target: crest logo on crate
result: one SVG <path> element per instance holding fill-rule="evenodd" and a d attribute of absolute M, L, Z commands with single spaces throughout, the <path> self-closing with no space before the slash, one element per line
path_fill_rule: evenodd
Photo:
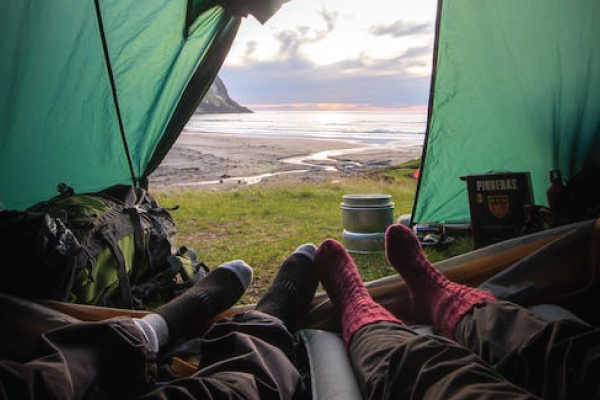
<path fill-rule="evenodd" d="M 488 196 L 488 207 L 493 216 L 499 219 L 504 218 L 508 214 L 510 206 L 509 200 L 509 196 L 499 196 Z"/>

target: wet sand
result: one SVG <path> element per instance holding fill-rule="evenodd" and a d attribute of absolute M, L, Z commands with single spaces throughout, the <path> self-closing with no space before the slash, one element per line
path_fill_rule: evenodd
<path fill-rule="evenodd" d="M 182 134 L 161 165 L 150 177 L 150 187 L 154 190 L 173 190 L 177 188 L 201 188 L 205 190 L 229 190 L 237 187 L 276 181 L 308 181 L 321 182 L 386 166 L 396 165 L 421 156 L 422 145 L 399 143 L 389 143 L 385 145 L 374 145 L 342 140 L 302 138 L 280 138 L 246 137 L 235 134 L 195 133 Z"/>

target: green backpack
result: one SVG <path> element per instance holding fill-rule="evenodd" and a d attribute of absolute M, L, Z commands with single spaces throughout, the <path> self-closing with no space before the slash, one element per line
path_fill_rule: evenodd
<path fill-rule="evenodd" d="M 24 268 L 54 287 L 48 294 L 43 282 L 37 282 L 27 289 L 20 288 L 18 271 L 10 280 L 12 288 L 0 287 L 2 291 L 27 297 L 40 297 L 79 303 L 124 308 L 146 309 L 163 303 L 178 295 L 207 274 L 208 268 L 202 263 L 198 263 L 193 252 L 183 247 L 177 250 L 173 242 L 177 230 L 171 214 L 143 189 L 117 185 L 100 192 L 76 195 L 70 188 L 63 186 L 61 195 L 32 207 L 25 213 L 11 212 L 13 221 L 18 217 L 29 220 L 30 237 L 24 232 L 19 233 L 22 242 L 24 237 L 31 252 L 40 254 L 26 257 L 26 266 L 19 262 L 8 269 Z M 9 226 L 4 223 L 9 219 L 6 215 L 0 221 L 0 239 L 20 229 L 17 222 Z M 12 245 L 4 242 L 0 248 Z M 31 287 L 36 288 L 37 293 L 31 293 Z M 33 228 L 31 221 L 36 221 Z"/>

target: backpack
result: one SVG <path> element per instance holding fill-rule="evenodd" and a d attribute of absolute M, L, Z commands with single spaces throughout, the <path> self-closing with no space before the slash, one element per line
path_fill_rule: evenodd
<path fill-rule="evenodd" d="M 24 212 L 4 211 L 0 213 L 0 249 L 3 254 L 19 254 L 7 265 L 0 265 L 0 274 L 10 276 L 6 280 L 0 275 L 0 291 L 29 298 L 42 298 L 103 306 L 133 309 L 147 309 L 163 303 L 178 295 L 207 274 L 208 270 L 205 264 L 197 262 L 194 252 L 184 247 L 177 249 L 174 244 L 176 226 L 171 214 L 143 189 L 121 185 L 117 185 L 96 193 L 78 194 L 66 186 L 62 186 L 60 195 L 48 201 L 36 204 Z M 6 257 L 0 264 L 6 264 Z"/>

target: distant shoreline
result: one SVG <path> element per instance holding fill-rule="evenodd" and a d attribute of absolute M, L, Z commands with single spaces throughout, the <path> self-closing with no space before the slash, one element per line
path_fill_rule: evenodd
<path fill-rule="evenodd" d="M 167 191 L 184 188 L 201 188 L 205 190 L 230 190 L 235 188 L 277 180 L 308 181 L 319 181 L 336 180 L 342 176 L 392 165 L 397 165 L 409 160 L 421 157 L 422 146 L 376 145 L 336 139 L 295 138 L 291 137 L 275 138 L 253 137 L 236 134 L 218 133 L 203 133 L 194 131 L 192 135 L 182 135 L 159 167 L 150 177 L 150 189 L 160 191 Z"/>

